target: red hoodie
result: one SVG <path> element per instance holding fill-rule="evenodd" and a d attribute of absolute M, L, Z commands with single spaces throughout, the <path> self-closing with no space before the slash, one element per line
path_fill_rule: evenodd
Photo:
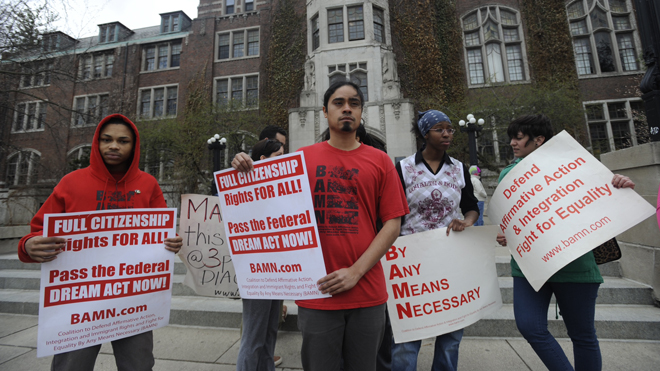
<path fill-rule="evenodd" d="M 152 176 L 139 169 L 140 140 L 137 128 L 128 118 L 119 114 L 113 114 L 104 118 L 97 127 L 92 142 L 92 147 L 90 157 L 90 166 L 70 173 L 63 177 L 31 222 L 31 233 L 21 239 L 18 246 L 18 255 L 20 260 L 24 262 L 36 262 L 27 255 L 25 248 L 25 242 L 30 238 L 43 235 L 43 224 L 44 214 L 114 209 L 139 208 L 163 208 L 167 206 L 157 180 Z M 118 182 L 109 172 L 101 156 L 99 149 L 99 139 L 101 126 L 113 118 L 119 118 L 129 124 L 135 135 L 135 143 L 134 152 L 130 167 L 123 177 Z"/>

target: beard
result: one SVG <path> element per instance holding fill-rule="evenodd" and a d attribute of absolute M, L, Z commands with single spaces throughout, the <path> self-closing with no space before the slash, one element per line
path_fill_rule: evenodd
<path fill-rule="evenodd" d="M 352 123 L 349 121 L 344 121 L 340 131 L 349 132 L 353 131 L 353 128 L 351 126 Z"/>

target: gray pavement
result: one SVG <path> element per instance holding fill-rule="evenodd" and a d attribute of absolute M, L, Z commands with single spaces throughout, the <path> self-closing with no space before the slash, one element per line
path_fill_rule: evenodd
<path fill-rule="evenodd" d="M 234 370 L 239 346 L 239 329 L 171 325 L 155 331 L 155 343 L 156 371 L 204 371 L 208 370 L 225 371 Z M 496 370 L 521 371 L 546 369 L 523 338 L 464 337 L 460 349 L 459 369 L 465 371 Z M 37 326 L 37 316 L 5 314 L 0 314 L 0 371 L 28 371 L 49 370 L 51 357 L 36 358 Z M 660 366 L 660 341 L 602 340 L 603 370 L 640 370 L 658 370 Z M 278 336 L 276 354 L 283 357 L 283 363 L 278 370 L 302 370 L 299 352 L 301 341 L 301 333 L 281 331 Z M 110 345 L 105 343 L 97 360 L 96 370 L 103 371 L 116 370 Z M 419 358 L 418 370 L 430 370 L 433 352 L 433 340 L 425 340 Z M 571 340 L 559 339 L 560 344 L 572 359 Z"/>

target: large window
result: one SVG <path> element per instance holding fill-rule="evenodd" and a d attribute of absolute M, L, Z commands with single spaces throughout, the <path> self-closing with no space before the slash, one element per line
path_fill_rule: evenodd
<path fill-rule="evenodd" d="M 116 42 L 117 40 L 117 33 L 118 25 L 116 24 L 112 24 L 108 25 L 100 26 L 99 35 L 99 43 L 105 43 Z"/>
<path fill-rule="evenodd" d="M 25 150 L 13 154 L 9 156 L 7 162 L 6 185 L 11 186 L 28 185 L 36 183 L 38 175 L 38 171 L 40 159 L 40 154 L 35 151 Z"/>
<path fill-rule="evenodd" d="M 254 9 L 254 0 L 245 0 L 245 7 L 244 11 L 253 11 Z"/>
<path fill-rule="evenodd" d="M 161 148 L 158 148 L 154 146 L 146 146 L 140 158 L 140 168 L 153 176 L 160 182 L 170 180 L 174 171 L 174 160 L 168 156 L 169 153 Z"/>
<path fill-rule="evenodd" d="M 220 33 L 216 36 L 217 43 L 217 51 L 216 60 L 237 59 L 247 57 L 254 57 L 259 56 L 260 33 L 259 29 L 245 29 L 228 32 Z"/>
<path fill-rule="evenodd" d="M 320 45 L 319 23 L 319 18 L 318 14 L 311 19 L 312 41 L 312 50 L 316 50 Z"/>
<path fill-rule="evenodd" d="M 96 125 L 100 122 L 101 119 L 109 114 L 109 94 L 102 94 L 100 95 L 95 95 L 79 96 L 74 98 L 74 105 L 73 126 L 78 127 Z"/>
<path fill-rule="evenodd" d="M 180 66 L 181 45 L 181 41 L 177 41 L 175 42 L 165 43 L 156 45 L 146 46 L 143 51 L 143 64 L 142 71 L 151 71 L 172 68 L 176 68 Z"/>
<path fill-rule="evenodd" d="M 23 75 L 21 76 L 20 85 L 23 88 L 36 87 L 50 85 L 51 81 L 51 72 L 53 69 L 53 61 L 47 61 L 45 62 L 36 62 L 29 66 L 26 66 L 23 70 Z"/>
<path fill-rule="evenodd" d="M 176 32 L 181 31 L 181 17 L 179 13 L 166 15 L 161 16 L 161 33 L 165 33 Z"/>
<path fill-rule="evenodd" d="M 597 157 L 604 153 L 629 147 L 638 144 L 633 112 L 640 109 L 642 102 L 639 100 L 624 100 L 620 101 L 592 102 L 585 103 L 585 108 L 587 119 L 592 152 Z"/>
<path fill-rule="evenodd" d="M 231 14 L 235 13 L 235 0 L 226 0 L 226 3 L 225 14 Z"/>
<path fill-rule="evenodd" d="M 229 104 L 241 107 L 253 108 L 258 106 L 259 86 L 258 75 L 250 75 L 246 76 L 235 76 L 215 79 L 215 103 L 220 106 L 225 106 Z"/>
<path fill-rule="evenodd" d="M 353 6 L 347 8 L 348 16 L 348 23 L 349 39 L 350 41 L 357 40 L 361 40 L 365 38 L 364 29 L 364 16 L 363 5 Z"/>
<path fill-rule="evenodd" d="M 69 152 L 67 156 L 67 168 L 68 172 L 84 168 L 90 165 L 91 144 L 84 144 L 76 147 Z"/>
<path fill-rule="evenodd" d="M 632 12 L 632 6 L 628 0 L 579 0 L 570 3 L 567 7 L 567 12 L 569 20 L 578 75 L 583 76 L 636 71 L 640 69 L 637 57 L 637 49 L 635 40 L 634 19 Z"/>
<path fill-rule="evenodd" d="M 343 19 L 343 8 L 338 9 L 334 9 L 328 10 L 328 42 L 331 43 L 344 42 Z"/>
<path fill-rule="evenodd" d="M 176 84 L 171 86 L 163 86 L 140 89 L 138 107 L 139 105 L 139 110 L 138 114 L 140 118 L 147 119 L 153 118 L 154 119 L 167 116 L 172 117 L 177 115 L 178 87 Z"/>
<path fill-rule="evenodd" d="M 22 132 L 39 131 L 44 130 L 47 107 L 47 102 L 41 101 L 35 102 L 25 102 L 17 104 L 14 116 L 14 121 L 12 127 L 12 133 Z"/>
<path fill-rule="evenodd" d="M 81 56 L 78 75 L 80 79 L 85 80 L 98 79 L 100 78 L 111 77 L 114 69 L 114 54 L 96 54 L 92 55 Z"/>
<path fill-rule="evenodd" d="M 350 80 L 360 87 L 360 89 L 364 96 L 366 102 L 369 100 L 368 89 L 368 81 L 367 74 L 368 76 L 367 63 L 365 62 L 360 62 L 358 63 L 354 63 L 331 65 L 328 66 L 328 76 L 330 85 L 337 81 Z"/>
<path fill-rule="evenodd" d="M 385 31 L 384 10 L 374 7 L 373 10 L 374 34 L 374 40 L 378 42 L 385 43 L 386 42 L 385 35 Z"/>
<path fill-rule="evenodd" d="M 513 9 L 496 6 L 489 6 L 477 10 L 462 18 L 463 35 L 469 84 L 474 86 L 495 83 L 526 81 L 529 77 L 525 67 L 525 51 L 522 34 L 522 28 L 519 13 Z"/>

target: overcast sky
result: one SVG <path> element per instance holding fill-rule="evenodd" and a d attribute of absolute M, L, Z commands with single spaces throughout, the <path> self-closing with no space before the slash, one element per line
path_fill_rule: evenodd
<path fill-rule="evenodd" d="M 87 37 L 98 34 L 98 24 L 119 21 L 130 29 L 134 29 L 158 25 L 160 24 L 160 13 L 182 10 L 192 19 L 196 18 L 199 0 L 74 0 L 64 0 L 60 1 L 50 1 L 61 18 L 56 24 L 57 29 L 75 38 Z"/>

